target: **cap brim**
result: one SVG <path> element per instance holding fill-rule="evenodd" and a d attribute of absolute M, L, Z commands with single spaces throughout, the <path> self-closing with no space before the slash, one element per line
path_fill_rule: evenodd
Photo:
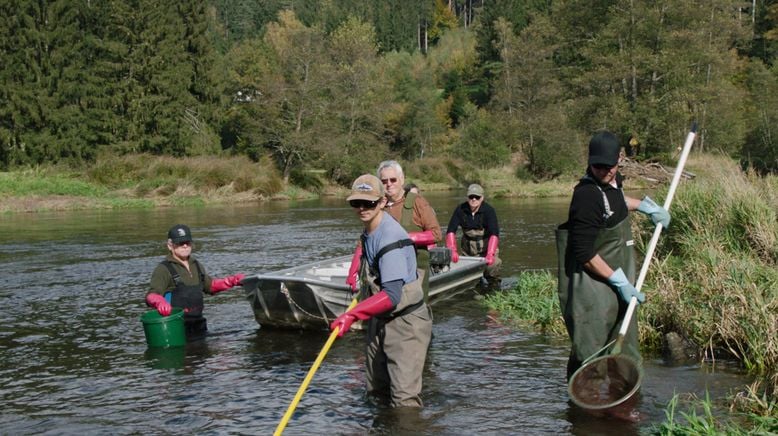
<path fill-rule="evenodd" d="M 176 244 L 179 244 L 185 242 L 190 242 L 192 241 L 191 237 L 178 237 L 180 238 L 175 238 L 171 239 L 172 242 Z"/>
<path fill-rule="evenodd" d="M 618 159 L 614 160 L 606 158 L 607 157 L 597 156 L 593 156 L 589 158 L 588 163 L 590 165 L 603 165 L 614 166 L 618 164 Z"/>
<path fill-rule="evenodd" d="M 352 194 L 345 200 L 347 201 L 356 200 L 378 201 L 381 197 L 365 194 Z"/>

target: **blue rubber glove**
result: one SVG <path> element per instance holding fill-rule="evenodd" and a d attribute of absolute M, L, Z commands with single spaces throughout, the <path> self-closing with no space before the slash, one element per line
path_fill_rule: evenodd
<path fill-rule="evenodd" d="M 664 228 L 668 228 L 670 221 L 670 216 L 668 211 L 654 202 L 649 196 L 645 196 L 637 208 L 638 211 L 649 216 L 655 225 L 661 223 Z"/>
<path fill-rule="evenodd" d="M 645 300 L 645 294 L 637 291 L 635 287 L 629 282 L 622 269 L 618 267 L 608 279 L 608 283 L 612 286 L 615 287 L 622 299 L 628 304 L 634 295 L 637 299 L 638 303 L 643 303 Z"/>

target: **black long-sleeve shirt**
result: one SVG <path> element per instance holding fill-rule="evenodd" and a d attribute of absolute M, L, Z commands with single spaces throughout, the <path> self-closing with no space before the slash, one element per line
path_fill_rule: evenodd
<path fill-rule="evenodd" d="M 574 256 L 579 263 L 585 263 L 591 260 L 596 254 L 594 245 L 597 237 L 602 229 L 609 228 L 617 224 L 627 217 L 629 211 L 622 192 L 623 176 L 618 172 L 616 176 L 617 188 L 610 185 L 599 185 L 602 190 L 598 189 L 598 183 L 593 179 L 582 179 L 575 188 L 570 206 L 568 219 L 569 233 L 569 242 Z M 604 192 L 608 200 L 612 215 L 606 219 L 606 210 L 601 192 Z"/>
<path fill-rule="evenodd" d="M 488 240 L 490 236 L 494 235 L 499 237 L 499 226 L 496 213 L 493 207 L 484 201 L 475 214 L 472 213 L 468 202 L 461 203 L 454 211 L 448 225 L 447 232 L 455 233 L 460 225 L 463 231 L 473 229 L 484 229 L 484 239 Z"/>

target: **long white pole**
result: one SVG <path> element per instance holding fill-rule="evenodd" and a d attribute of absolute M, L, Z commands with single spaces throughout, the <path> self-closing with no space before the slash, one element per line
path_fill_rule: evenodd
<path fill-rule="evenodd" d="M 684 167 L 692 146 L 696 133 L 696 121 L 692 126 L 688 134 L 679 159 L 664 205 L 665 210 L 669 210 L 676 190 L 683 172 Z M 663 227 L 661 223 L 657 223 L 648 247 L 635 287 L 639 292 L 644 281 Z M 619 332 L 620 337 L 625 335 L 637 304 L 637 298 L 633 296 L 631 299 Z"/>

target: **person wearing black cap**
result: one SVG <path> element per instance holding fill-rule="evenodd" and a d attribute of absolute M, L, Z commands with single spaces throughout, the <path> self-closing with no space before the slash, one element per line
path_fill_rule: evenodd
<path fill-rule="evenodd" d="M 202 314 L 204 306 L 203 293 L 215 294 L 229 289 L 240 284 L 245 276 L 241 274 L 234 275 L 223 278 L 211 278 L 206 272 L 202 264 L 191 255 L 193 247 L 191 231 L 187 225 L 178 224 L 169 229 L 166 245 L 169 253 L 163 261 L 158 264 L 152 274 L 150 285 L 151 289 L 146 295 L 145 300 L 148 306 L 155 308 L 162 316 L 169 316 L 173 307 L 181 307 L 184 311 L 185 327 L 188 339 L 204 335 L 207 330 L 206 320 Z"/>
<path fill-rule="evenodd" d="M 382 181 L 374 175 L 366 174 L 357 178 L 352 185 L 351 195 L 347 199 L 364 227 L 360 239 L 359 277 L 361 300 L 355 307 L 337 317 L 330 325 L 331 330 L 338 328 L 339 337 L 347 332 L 356 320 L 366 321 L 366 374 L 368 393 L 383 396 L 388 393 L 392 407 L 421 407 L 422 374 L 432 332 L 432 313 L 425 301 L 414 249 L 414 242 L 404 228 L 384 209 L 387 202 Z"/>
<path fill-rule="evenodd" d="M 459 256 L 457 251 L 456 236 L 457 229 L 461 226 L 463 232 L 460 245 L 464 254 L 470 256 L 481 256 L 485 258 L 486 266 L 483 276 L 487 283 L 486 290 L 499 290 L 501 285 L 500 271 L 501 261 L 498 255 L 498 249 L 500 230 L 495 209 L 485 201 L 485 193 L 483 187 L 478 184 L 470 184 L 467 191 L 467 200 L 459 205 L 454 211 L 450 219 L 446 234 L 446 246 L 452 251 L 452 262 L 458 262 Z"/>
<path fill-rule="evenodd" d="M 660 223 L 666 228 L 670 221 L 669 213 L 646 196 L 642 201 L 626 196 L 623 191 L 623 176 L 617 171 L 621 157 L 621 148 L 616 135 L 602 130 L 590 139 L 586 174 L 575 187 L 569 209 L 568 221 L 557 228 L 557 249 L 559 258 L 558 289 L 560 305 L 572 345 L 567 367 L 568 381 L 585 360 L 600 350 L 616 337 L 630 299 L 634 296 L 640 304 L 646 297 L 634 287 L 635 269 L 634 242 L 631 235 L 629 211 L 638 211 L 648 215 L 655 224 Z M 638 345 L 637 316 L 633 316 L 621 351 L 641 362 Z"/>

